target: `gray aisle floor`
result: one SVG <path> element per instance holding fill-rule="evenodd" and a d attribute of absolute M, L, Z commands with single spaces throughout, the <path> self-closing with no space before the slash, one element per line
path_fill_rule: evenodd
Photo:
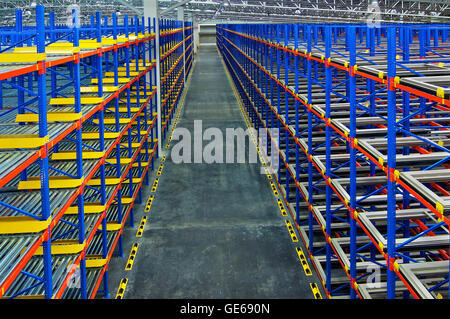
<path fill-rule="evenodd" d="M 174 164 L 168 154 L 142 238 L 136 238 L 136 231 L 144 209 L 142 205 L 135 206 L 135 227 L 124 230 L 124 258 L 113 258 L 109 269 L 111 298 L 115 296 L 120 279 L 126 277 L 128 282 L 124 298 L 314 298 L 309 283 L 319 282 L 315 274 L 306 278 L 295 249 L 300 243 L 293 244 L 266 176 L 259 174 L 261 164 Z M 210 127 L 218 127 L 225 133 L 226 128 L 246 128 L 236 100 L 217 51 L 215 47 L 200 47 L 190 85 L 177 128 L 187 128 L 193 133 L 194 120 L 203 120 L 203 129 Z M 136 242 L 140 244 L 132 270 L 124 271 L 131 245 Z M 143 188 L 143 202 L 150 194 L 150 188 Z"/>

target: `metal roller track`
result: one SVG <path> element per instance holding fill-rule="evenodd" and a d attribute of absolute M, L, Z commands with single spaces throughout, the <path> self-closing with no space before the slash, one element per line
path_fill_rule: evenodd
<path fill-rule="evenodd" d="M 96 284 L 97 283 L 102 271 L 102 268 L 87 268 L 86 270 L 86 274 L 87 296 L 91 296 Z M 64 292 L 61 298 L 64 299 L 80 299 L 81 297 L 81 293 L 79 288 L 68 287 Z"/>
<path fill-rule="evenodd" d="M 50 166 L 54 168 L 62 171 L 73 176 L 77 176 L 77 165 L 75 161 L 51 161 Z M 89 175 L 98 163 L 98 160 L 83 160 L 83 171 L 85 176 Z M 35 177 L 35 178 L 39 177 L 40 170 L 38 165 L 31 165 L 27 170 L 27 177 L 30 178 Z M 9 182 L 2 190 L 17 189 L 18 185 L 20 181 L 20 176 L 17 176 Z M 49 177 L 63 177 L 68 175 L 62 173 L 54 170 L 50 168 L 49 173 Z"/>
<path fill-rule="evenodd" d="M 332 244 L 334 249 L 337 253 L 340 261 L 349 267 L 349 255 L 344 251 L 348 251 L 349 239 L 344 237 L 332 240 Z M 419 263 L 409 263 L 407 264 L 403 263 L 399 259 L 399 266 L 403 274 L 406 271 L 402 270 L 412 265 L 422 269 L 423 265 L 427 265 L 426 260 L 422 255 L 423 250 L 418 247 L 414 250 L 411 250 L 407 253 Z M 360 251 L 358 255 L 367 259 L 358 258 L 356 266 L 359 273 L 364 273 L 364 271 L 368 271 L 369 267 L 373 267 L 375 265 L 370 262 L 365 262 L 365 260 L 369 260 L 369 251 Z M 317 226 L 315 229 L 315 248 L 325 247 L 325 242 L 323 236 L 320 231 L 321 227 Z M 315 256 L 313 262 L 320 268 L 319 271 L 324 276 L 323 268 L 325 260 L 324 256 Z M 423 287 L 423 277 L 420 281 L 417 277 L 409 276 L 410 282 L 418 287 Z M 378 291 L 378 295 L 373 295 L 373 291 L 368 292 L 367 298 L 380 298 L 381 296 L 386 297 L 386 292 L 384 291 Z M 434 274 L 434 278 L 427 278 L 429 283 L 433 282 L 437 283 L 443 280 L 436 271 Z M 361 247 L 367 243 L 367 237 L 362 236 L 358 236 L 357 239 L 358 246 Z M 385 270 L 381 268 L 380 278 L 377 278 L 383 287 L 383 282 L 386 278 Z M 307 227 L 302 226 L 300 230 L 306 241 L 308 240 Z M 377 254 L 378 265 L 384 265 L 384 259 L 381 255 Z M 429 293 L 424 291 L 422 288 L 422 298 L 433 298 Z M 399 290 L 407 292 L 407 288 L 400 282 L 399 283 L 403 287 Z M 349 279 L 343 279 L 342 281 L 334 283 L 337 284 L 343 284 Z M 325 220 L 319 218 L 320 223 L 325 223 Z M 445 285 L 441 290 L 445 295 Z M 437 253 L 436 249 L 429 252 L 432 253 Z M 336 270 L 341 267 L 335 264 Z M 346 225 L 348 230 L 348 224 L 340 224 L 342 225 Z M 346 229 L 340 229 L 341 233 Z M 316 215 L 322 216 L 316 212 Z M 363 285 L 364 281 L 365 280 L 361 280 Z"/>
<path fill-rule="evenodd" d="M 129 150 L 125 148 L 121 148 L 120 150 L 120 154 L 121 158 L 128 158 Z M 116 148 L 114 148 L 110 153 L 108 158 L 112 158 L 111 159 L 115 158 L 117 151 L 116 153 Z"/>
<path fill-rule="evenodd" d="M 99 150 L 100 148 L 100 142 L 95 140 L 83 140 L 83 143 L 82 147 L 83 151 L 92 151 Z M 58 144 L 58 151 L 68 151 L 75 152 L 76 146 L 75 142 L 65 140 L 59 143 Z M 106 140 L 104 141 L 105 149 L 109 149 L 114 143 L 114 140 Z M 53 152 L 50 154 L 53 154 L 54 150 Z"/>
<path fill-rule="evenodd" d="M 90 188 L 85 188 L 84 194 L 84 199 L 85 203 L 91 203 L 95 204 L 101 202 L 101 195 L 99 191 L 94 190 Z M 107 199 L 111 198 L 111 196 L 116 188 L 116 186 L 106 186 L 105 189 L 105 194 Z"/>
<path fill-rule="evenodd" d="M 122 196 L 129 197 L 130 193 L 130 186 L 129 182 L 123 182 L 122 185 Z M 131 188 L 132 192 L 131 194 L 135 194 L 137 189 L 139 185 L 135 182 L 133 184 L 132 190 Z"/>
<path fill-rule="evenodd" d="M 64 215 L 61 219 L 55 226 L 52 231 L 52 240 L 78 240 L 79 236 L 79 229 L 74 227 L 68 223 L 77 225 L 79 223 L 77 215 Z M 101 214 L 85 214 L 84 224 L 85 230 L 85 238 L 89 237 L 90 232 L 92 231 L 94 226 L 101 216 Z"/>
<path fill-rule="evenodd" d="M 13 152 L 7 151 L 0 151 L 0 179 L 2 179 L 13 172 L 15 168 L 22 164 L 33 155 L 37 152 L 33 151 L 17 151 Z"/>
<path fill-rule="evenodd" d="M 97 125 L 95 125 L 89 122 L 85 122 L 82 127 L 82 131 L 85 132 L 98 133 L 99 131 L 99 126 Z M 105 133 L 108 132 L 115 132 L 115 125 L 105 124 Z M 127 125 L 120 124 L 119 127 L 119 132 L 123 132 L 123 131 L 126 126 Z"/>
<path fill-rule="evenodd" d="M 40 191 L 18 191 L 14 192 L 0 193 L 0 201 L 25 211 L 36 216 L 41 216 L 41 195 Z M 50 211 L 53 216 L 56 215 L 73 194 L 75 190 L 49 190 L 50 204 Z M 0 218 L 8 216 L 23 216 L 23 214 L 2 205 L 0 205 Z"/>
<path fill-rule="evenodd" d="M 41 234 L 32 234 L 28 235 L 16 235 L 12 236 L 0 235 L 0 285 L 6 279 L 18 264 L 31 245 L 37 241 Z"/>
<path fill-rule="evenodd" d="M 34 124 L 27 124 L 23 125 L 14 123 L 10 123 L 6 124 L 0 124 L 0 137 L 3 135 L 33 135 L 38 136 L 39 132 L 39 126 Z M 60 123 L 56 124 L 48 124 L 48 135 L 50 140 L 52 140 L 59 136 L 73 124 L 67 123 Z M 20 150 L 20 147 L 16 148 Z"/>
<path fill-rule="evenodd" d="M 103 240 L 102 235 L 99 231 L 93 238 L 93 239 L 86 251 L 86 255 L 89 256 L 101 256 L 103 252 Z M 114 242 L 118 234 L 117 232 L 113 231 L 108 231 L 107 234 L 107 241 L 108 253 L 111 252 L 111 249 Z"/>
<path fill-rule="evenodd" d="M 119 221 L 118 212 L 118 206 L 116 205 L 111 205 L 108 210 L 106 218 L 108 222 L 122 222 Z M 122 205 L 122 214 L 124 214 L 128 208 L 130 206 L 126 205 Z M 126 191 L 124 191 L 124 194 L 126 194 Z"/>
<path fill-rule="evenodd" d="M 58 290 L 64 282 L 69 268 L 74 262 L 77 256 L 67 256 L 64 255 L 60 256 L 52 256 L 52 283 L 54 291 Z M 12 296 L 40 282 L 36 279 L 21 273 L 10 287 L 5 294 L 7 296 Z M 24 271 L 43 278 L 44 274 L 44 266 L 42 257 L 33 257 L 24 269 Z M 25 296 L 44 296 L 44 288 L 43 284 L 40 284 L 20 295 Z"/>
<path fill-rule="evenodd" d="M 106 165 L 105 170 L 105 175 L 108 176 L 117 176 L 117 166 L 115 165 Z M 121 171 L 125 170 L 127 166 L 127 164 L 121 164 Z M 96 178 L 99 178 L 100 176 L 100 172 L 97 172 L 95 175 Z"/>

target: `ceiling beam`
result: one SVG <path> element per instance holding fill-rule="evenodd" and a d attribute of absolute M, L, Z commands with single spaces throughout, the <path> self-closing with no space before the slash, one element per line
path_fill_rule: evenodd
<path fill-rule="evenodd" d="M 144 14 L 143 10 L 137 8 L 129 4 L 127 1 L 123 0 L 115 0 L 125 6 L 136 13 L 141 16 L 145 15 Z"/>
<path fill-rule="evenodd" d="M 162 15 L 167 13 L 181 6 L 183 6 L 188 3 L 192 1 L 190 0 L 184 0 L 171 6 L 165 9 L 161 10 L 160 10 L 159 14 Z"/>

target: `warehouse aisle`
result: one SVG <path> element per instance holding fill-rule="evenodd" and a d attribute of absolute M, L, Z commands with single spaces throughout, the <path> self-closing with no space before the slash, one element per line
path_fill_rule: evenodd
<path fill-rule="evenodd" d="M 306 277 L 304 273 L 289 234 L 266 177 L 259 173 L 259 164 L 174 164 L 168 155 L 142 238 L 136 238 L 136 228 L 126 230 L 123 260 L 116 259 L 110 267 L 111 287 L 111 298 L 115 295 L 119 280 L 124 277 L 129 279 L 124 298 L 313 298 L 309 282 L 319 282 L 315 276 Z M 225 128 L 246 128 L 228 79 L 215 46 L 201 47 L 181 116 L 177 128 L 188 128 L 193 136 L 194 120 L 203 120 L 203 130 L 210 127 L 220 128 L 225 135 Z M 135 241 L 140 243 L 135 262 L 131 271 L 123 271 L 131 246 Z M 140 220 L 143 210 L 142 206 L 136 206 L 136 220 Z M 145 190 L 143 200 L 149 196 L 151 190 Z"/>

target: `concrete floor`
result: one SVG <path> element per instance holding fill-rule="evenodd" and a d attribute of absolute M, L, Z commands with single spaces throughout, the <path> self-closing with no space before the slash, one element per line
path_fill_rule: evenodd
<path fill-rule="evenodd" d="M 115 258 L 111 261 L 109 274 L 111 298 L 115 296 L 120 279 L 125 277 L 129 280 L 124 298 L 313 298 L 309 282 L 319 283 L 315 275 L 306 278 L 294 247 L 300 243 L 293 244 L 266 176 L 259 174 L 261 164 L 174 164 L 168 154 L 142 239 L 135 237 L 137 227 L 124 229 L 124 259 Z M 246 128 L 241 113 L 217 51 L 215 47 L 200 47 L 188 92 L 177 128 L 188 128 L 192 133 L 194 120 L 203 120 L 203 128 L 218 127 L 225 133 L 225 128 Z M 131 246 L 135 241 L 140 244 L 132 271 L 123 271 Z M 136 226 L 144 213 L 142 204 L 135 207 Z M 150 188 L 143 188 L 144 202 L 150 194 Z"/>

